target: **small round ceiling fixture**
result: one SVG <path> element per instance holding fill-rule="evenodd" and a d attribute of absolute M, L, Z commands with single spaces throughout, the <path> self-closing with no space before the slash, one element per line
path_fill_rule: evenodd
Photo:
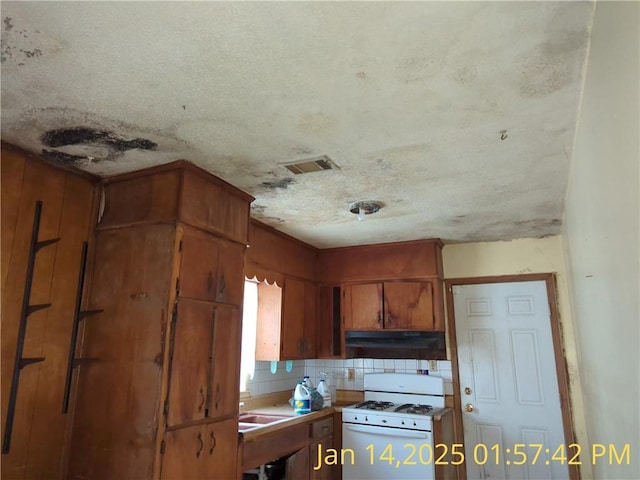
<path fill-rule="evenodd" d="M 357 215 L 359 220 L 361 221 L 365 219 L 365 215 L 369 215 L 377 212 L 382 208 L 382 204 L 374 201 L 358 201 L 351 204 L 349 208 L 350 212 Z"/>

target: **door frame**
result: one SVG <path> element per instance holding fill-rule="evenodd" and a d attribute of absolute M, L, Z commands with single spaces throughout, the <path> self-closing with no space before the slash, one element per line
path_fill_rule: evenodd
<path fill-rule="evenodd" d="M 445 280 L 446 303 L 447 313 L 447 328 L 452 366 L 452 377 L 454 396 L 453 400 L 454 406 L 454 442 L 464 444 L 464 439 L 462 409 L 459 378 L 457 344 L 453 291 L 454 286 L 464 285 L 535 281 L 544 281 L 546 285 L 547 297 L 550 313 L 550 322 L 555 360 L 564 435 L 566 445 L 577 443 L 573 422 L 573 416 L 569 393 L 569 375 L 563 347 L 557 300 L 557 285 L 554 273 L 537 273 L 531 274 L 454 278 Z M 581 480 L 579 465 L 568 465 L 570 480 Z M 457 480 L 466 480 L 466 470 L 463 463 L 457 470 Z"/>

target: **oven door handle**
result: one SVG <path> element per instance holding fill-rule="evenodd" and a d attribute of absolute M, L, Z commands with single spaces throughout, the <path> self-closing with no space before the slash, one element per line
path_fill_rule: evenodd
<path fill-rule="evenodd" d="M 424 439 L 429 438 L 430 432 L 423 432 L 408 430 L 393 428 L 363 425 L 356 425 L 348 424 L 345 425 L 347 430 L 359 433 L 374 434 L 385 436 L 399 437 L 406 438 Z"/>

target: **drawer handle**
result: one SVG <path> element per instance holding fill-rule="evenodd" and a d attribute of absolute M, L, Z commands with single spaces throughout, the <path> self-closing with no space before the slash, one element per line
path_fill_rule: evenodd
<path fill-rule="evenodd" d="M 203 441 L 202 434 L 198 432 L 197 439 L 199 443 L 199 448 L 197 452 L 196 453 L 196 457 L 199 458 L 202 451 L 204 447 L 204 443 Z"/>
<path fill-rule="evenodd" d="M 211 292 L 213 287 L 214 281 L 213 275 L 211 271 L 210 271 L 207 278 L 207 291 L 210 292 Z"/>
<path fill-rule="evenodd" d="M 213 430 L 210 433 L 211 446 L 209 451 L 210 455 L 212 455 L 217 443 Z"/>

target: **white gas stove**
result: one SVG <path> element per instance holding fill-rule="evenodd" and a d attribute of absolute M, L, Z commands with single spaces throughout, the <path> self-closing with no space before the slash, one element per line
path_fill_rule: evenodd
<path fill-rule="evenodd" d="M 422 375 L 393 373 L 371 373 L 364 376 L 364 402 L 343 408 L 342 412 L 343 426 L 343 449 L 353 449 L 355 459 L 353 463 L 348 462 L 343 465 L 343 480 L 410 479 L 430 480 L 434 477 L 433 463 L 429 461 L 426 455 L 421 462 L 404 462 L 412 453 L 433 450 L 433 438 L 432 433 L 433 417 L 445 408 L 444 384 L 441 378 Z M 389 452 L 397 460 L 390 461 Z"/>

